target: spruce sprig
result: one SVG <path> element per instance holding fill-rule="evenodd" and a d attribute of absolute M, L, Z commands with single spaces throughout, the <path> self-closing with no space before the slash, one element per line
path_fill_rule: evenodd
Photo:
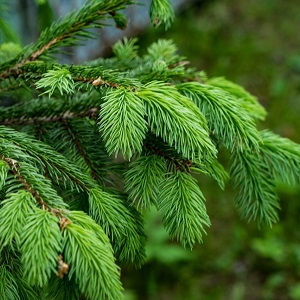
<path fill-rule="evenodd" d="M 179 54 L 173 41 L 160 40 L 150 45 L 144 55 L 140 55 L 136 39 L 125 39 L 116 43 L 113 49 L 114 57 L 98 59 L 78 65 L 58 64 L 53 55 L 65 46 L 73 46 L 94 35 L 90 29 L 105 27 L 109 18 L 120 28 L 126 27 L 126 18 L 118 11 L 132 4 L 131 0 L 96 1 L 90 0 L 80 9 L 55 22 L 41 34 L 38 41 L 21 49 L 14 48 L 8 54 L 6 45 L 0 46 L 0 97 L 13 98 L 17 103 L 0 109 L 0 295 L 8 299 L 77 299 L 84 297 L 91 300 L 123 299 L 119 264 L 133 264 L 139 268 L 145 261 L 144 211 L 155 206 L 171 238 L 179 241 L 184 247 L 191 248 L 203 239 L 206 228 L 211 225 L 206 209 L 199 173 L 212 177 L 223 190 L 230 177 L 237 191 L 236 203 L 243 217 L 260 225 L 271 225 L 278 220 L 279 200 L 276 191 L 277 180 L 293 185 L 299 184 L 300 170 L 300 146 L 267 130 L 259 132 L 256 123 L 265 119 L 266 112 L 255 97 L 236 84 L 222 78 L 208 78 L 200 72 L 188 67 L 189 62 Z M 175 16 L 168 0 L 153 0 L 150 9 L 150 17 L 153 25 L 169 27 Z M 231 168 L 229 174 L 223 158 L 223 150 L 230 159 Z"/>

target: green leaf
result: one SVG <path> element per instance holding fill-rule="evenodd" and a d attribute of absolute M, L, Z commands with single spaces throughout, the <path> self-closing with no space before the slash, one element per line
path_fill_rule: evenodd
<path fill-rule="evenodd" d="M 206 211 L 206 208 L 204 203 L 205 199 L 195 179 L 189 174 L 178 171 L 171 174 L 162 181 L 159 188 L 161 191 L 158 202 L 158 206 L 163 218 L 164 225 L 172 238 L 179 240 L 184 247 L 192 248 L 196 242 L 202 242 L 202 233 L 205 233 L 204 226 L 210 226 L 210 221 Z"/>

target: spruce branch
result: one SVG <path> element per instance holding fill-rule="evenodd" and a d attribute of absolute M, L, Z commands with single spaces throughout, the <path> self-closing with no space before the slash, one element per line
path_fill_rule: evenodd
<path fill-rule="evenodd" d="M 235 96 L 220 88 L 194 82 L 189 83 L 183 83 L 176 86 L 179 92 L 180 92 L 187 96 L 195 102 L 208 121 L 208 124 L 213 135 L 215 135 L 219 141 L 221 143 L 232 152 L 236 149 L 239 151 L 259 151 L 259 145 L 261 141 L 261 138 L 252 118 L 243 107 L 240 101 L 237 100 Z"/>
<path fill-rule="evenodd" d="M 64 243 L 63 247 L 66 260 L 70 265 L 69 279 L 74 276 L 80 290 L 91 300 L 102 299 L 109 299 L 114 300 L 123 299 L 122 292 L 121 294 L 122 288 L 119 277 L 119 268 L 115 265 L 113 255 L 106 246 L 106 245 L 101 242 L 93 231 L 85 229 L 74 223 L 69 223 L 63 231 Z"/>
<path fill-rule="evenodd" d="M 279 209 L 278 197 L 275 190 L 275 184 L 273 180 L 269 175 L 267 166 L 261 156 L 248 153 L 237 153 L 234 154 L 230 172 L 235 188 L 239 189 L 236 199 L 236 203 L 241 213 L 242 217 L 250 221 L 253 220 L 257 221 L 259 225 L 265 224 L 270 226 L 278 220 L 277 210 Z"/>
<path fill-rule="evenodd" d="M 139 266 L 145 261 L 144 238 L 142 224 L 139 220 L 140 216 L 131 208 L 127 206 L 120 196 L 116 194 L 114 195 L 101 190 L 99 189 L 91 189 L 89 195 L 90 212 L 89 213 L 93 218 L 103 229 L 111 241 L 115 252 L 121 261 L 126 263 L 130 262 L 136 264 L 134 265 Z"/>
<path fill-rule="evenodd" d="M 182 158 L 177 152 L 168 145 L 164 143 L 159 144 L 159 143 L 158 139 L 153 139 L 148 138 L 147 141 L 144 142 L 144 146 L 147 150 L 149 152 L 156 155 L 157 156 L 163 158 L 168 162 L 168 166 L 173 165 L 171 169 L 174 169 L 179 170 L 183 172 L 190 172 L 190 167 L 191 167 L 193 163 L 191 160 Z"/>
<path fill-rule="evenodd" d="M 165 26 L 165 29 L 168 29 L 171 25 L 174 19 L 174 12 L 169 0 L 153 0 L 151 1 L 150 12 L 150 17 L 152 24 L 156 27 L 163 25 Z"/>
<path fill-rule="evenodd" d="M 251 117 L 257 120 L 264 120 L 267 114 L 266 111 L 262 105 L 258 102 L 257 98 L 252 95 L 248 92 L 242 87 L 228 80 L 223 77 L 217 77 L 206 80 L 205 83 L 212 86 L 218 87 L 226 91 L 235 97 L 236 101 L 240 102 L 241 103 L 243 107 Z"/>
<path fill-rule="evenodd" d="M 4 300 L 5 299 L 20 299 L 18 285 L 16 279 L 14 275 L 8 268 L 5 264 L 0 264 L 0 292 Z"/>
<path fill-rule="evenodd" d="M 93 119 L 95 118 L 99 111 L 99 109 L 94 107 L 92 107 L 85 111 L 77 112 L 79 113 L 67 111 L 59 115 L 48 116 L 42 117 L 35 117 L 31 118 L 31 117 L 22 116 L 19 118 L 5 119 L 2 121 L 0 121 L 1 126 L 2 125 L 24 125 L 33 124 L 38 125 L 36 124 L 55 123 L 64 123 L 71 119 L 86 117 Z"/>
<path fill-rule="evenodd" d="M 7 163 L 10 169 L 14 176 L 14 180 L 8 181 L 8 187 L 7 191 L 18 191 L 20 185 L 28 191 L 33 197 L 42 207 L 52 212 L 54 207 L 56 212 L 56 208 L 64 208 L 66 205 L 61 198 L 57 195 L 56 191 L 52 187 L 50 181 L 39 173 L 37 168 L 27 163 L 23 162 L 21 163 L 13 159 L 1 156 L 1 159 Z"/>
<path fill-rule="evenodd" d="M 6 199 L 1 202 L 0 217 L 0 228 L 1 232 L 0 241 L 0 249 L 8 245 L 12 245 L 13 239 L 19 247 L 21 244 L 21 236 L 24 226 L 26 223 L 26 219 L 29 213 L 33 211 L 35 206 L 36 206 L 34 198 L 30 192 L 25 190 L 19 190 L 15 193 L 8 193 Z"/>
<path fill-rule="evenodd" d="M 70 123 L 69 124 L 67 120 L 63 120 L 63 126 L 66 128 L 70 135 L 77 149 L 77 150 L 84 160 L 86 164 L 91 171 L 92 176 L 94 180 L 97 180 L 97 173 L 95 169 L 93 168 L 92 163 L 88 158 L 82 146 L 80 141 L 78 139 L 75 132 L 73 130 Z"/>
<path fill-rule="evenodd" d="M 269 166 L 270 172 L 272 174 L 273 178 L 278 179 L 288 184 L 293 185 L 299 184 L 300 180 L 300 146 L 294 142 L 286 138 L 283 138 L 267 130 L 261 132 L 262 139 L 261 152 L 264 161 L 267 166 Z"/>
<path fill-rule="evenodd" d="M 173 146 L 185 158 L 190 159 L 193 161 L 200 160 L 204 158 L 209 160 L 216 156 L 217 151 L 215 147 L 212 143 L 209 137 L 206 121 L 202 114 L 199 111 L 195 112 L 195 109 L 190 100 L 177 92 L 177 90 L 173 87 L 160 82 L 151 82 L 138 92 L 138 96 L 144 100 L 148 121 L 151 131 L 161 138 L 171 146 Z"/>
<path fill-rule="evenodd" d="M 108 299 L 117 300 L 123 298 L 119 267 L 114 263 L 132 263 L 139 267 L 145 262 L 145 237 L 143 216 L 139 211 L 156 205 L 171 239 L 176 239 L 185 247 L 192 248 L 196 242 L 200 242 L 210 221 L 206 211 L 205 199 L 193 174 L 201 173 L 211 177 L 223 188 L 229 176 L 218 159 L 218 150 L 225 146 L 231 154 L 231 177 L 238 191 L 236 202 L 242 217 L 269 225 L 277 221 L 279 205 L 275 187 L 277 179 L 293 185 L 300 182 L 300 146 L 269 131 L 258 132 L 256 122 L 265 119 L 266 112 L 255 97 L 239 86 L 223 78 L 206 79 L 205 74 L 188 67 L 189 62 L 179 54 L 173 41 L 159 40 L 148 47 L 146 54 L 139 56 L 136 39 L 124 39 L 113 46 L 114 57 L 106 59 L 102 58 L 79 65 L 56 64 L 52 55 L 59 51 L 60 47 L 73 46 L 94 35 L 90 29 L 106 27 L 107 19 L 112 19 L 120 29 L 126 27 L 126 18 L 118 11 L 134 3 L 130 0 L 88 0 L 80 10 L 72 12 L 43 31 L 37 42 L 22 49 L 10 44 L 0 45 L 0 96 L 11 97 L 20 103 L 7 107 L 0 107 L 0 258 L 0 296 L 10 299 L 36 300 L 41 299 Z M 175 15 L 168 0 L 153 0 L 150 7 L 150 17 L 153 25 L 169 27 Z M 131 163 L 120 163 L 112 157 L 113 152 L 116 156 L 120 153 Z M 43 288 L 39 293 L 31 285 Z"/>
<path fill-rule="evenodd" d="M 36 82 L 36 87 L 37 89 L 46 88 L 50 88 L 43 93 L 41 95 L 45 94 L 49 94 L 49 99 L 53 93 L 55 89 L 58 89 L 61 95 L 65 94 L 70 94 L 74 93 L 74 82 L 70 73 L 67 69 L 63 69 L 56 66 L 54 70 L 50 70 L 42 76 L 44 77 L 40 79 L 40 80 Z"/>
<path fill-rule="evenodd" d="M 24 151 L 17 153 L 15 149 L 5 147 L 9 157 L 20 156 L 24 156 L 23 152 L 30 154 L 25 156 L 25 161 L 33 161 L 32 159 L 39 161 L 41 165 L 46 167 L 52 179 L 58 184 L 66 185 L 66 183 L 69 183 L 73 189 L 82 190 L 87 190 L 95 185 L 95 182 L 82 172 L 74 165 L 63 156 L 46 144 L 36 140 L 27 135 L 5 127 L 0 125 L 0 137 L 7 143 L 13 142 Z M 39 171 L 33 171 L 34 175 Z M 37 175 L 39 179 L 42 175 Z M 29 174 L 33 180 L 35 179 Z"/>
<path fill-rule="evenodd" d="M 129 192 L 129 198 L 132 199 L 132 203 L 136 205 L 138 209 L 149 209 L 153 205 L 157 206 L 157 196 L 159 191 L 158 188 L 160 183 L 164 178 L 166 171 L 166 163 L 163 159 L 156 155 L 148 155 L 146 156 L 142 156 L 137 159 L 129 165 L 129 170 L 124 174 L 125 178 L 125 184 L 126 192 Z"/>
<path fill-rule="evenodd" d="M 43 97 L 25 102 L 21 102 L 9 107 L 0 107 L 0 124 L 5 125 L 16 125 L 37 124 L 62 122 L 70 119 L 87 117 L 94 120 L 98 115 L 101 98 L 99 100 L 99 93 L 84 93 L 79 95 L 74 96 L 70 99 L 66 99 L 62 98 L 58 99 L 54 98 L 50 99 Z"/>
<path fill-rule="evenodd" d="M 62 252 L 62 237 L 58 223 L 58 218 L 45 210 L 36 208 L 26 217 L 26 224 L 22 230 L 21 239 L 21 250 L 22 256 L 21 260 L 24 271 L 24 275 L 30 285 L 37 285 L 41 287 L 47 283 L 52 273 L 56 274 L 57 272 L 56 267 L 58 258 L 58 254 Z"/>
<path fill-rule="evenodd" d="M 136 152 L 140 153 L 142 150 L 142 145 L 147 129 L 147 124 L 144 118 L 145 112 L 145 108 L 142 101 L 133 93 L 124 89 L 110 90 L 105 97 L 104 102 L 101 107 L 99 118 L 99 128 L 106 143 L 106 149 L 109 154 L 121 152 L 124 158 L 131 158 Z"/>
<path fill-rule="evenodd" d="M 189 174 L 180 171 L 176 171 L 165 178 L 161 183 L 159 187 L 160 192 L 158 200 L 158 208 L 162 215 L 164 225 L 172 238 L 175 238 L 181 242 L 184 247 L 192 248 L 196 242 L 202 242 L 202 233 L 205 233 L 204 226 L 210 226 L 210 222 L 204 203 L 205 200 L 203 195 L 193 177 Z"/>
<path fill-rule="evenodd" d="M 117 1 L 88 1 L 80 10 L 70 13 L 63 19 L 54 23 L 48 28 L 42 32 L 38 40 L 35 44 L 27 46 L 16 58 L 0 66 L 0 79 L 3 78 L 8 77 L 14 72 L 15 72 L 27 63 L 35 60 L 41 56 L 62 46 L 71 46 L 84 39 L 91 37 L 91 33 L 86 29 L 96 27 L 100 28 L 104 26 L 103 21 L 106 17 L 107 14 L 112 13 L 125 7 L 133 3 L 131 0 L 119 0 Z"/>

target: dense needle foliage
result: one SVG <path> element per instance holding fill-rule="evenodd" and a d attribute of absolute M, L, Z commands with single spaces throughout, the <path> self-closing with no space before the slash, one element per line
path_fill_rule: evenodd
<path fill-rule="evenodd" d="M 100 58 L 81 65 L 66 65 L 57 63 L 53 56 L 61 47 L 72 46 L 92 36 L 89 28 L 105 26 L 111 18 L 120 29 L 125 27 L 127 19 L 118 11 L 133 3 L 128 0 L 103 1 L 89 0 L 80 10 L 73 12 L 44 31 L 36 42 L 21 49 L 14 47 L 12 53 L 6 50 L 13 44 L 0 45 L 0 97 L 18 100 L 16 105 L 0 108 L 0 248 L 0 295 L 7 299 L 103 299 L 122 299 L 122 286 L 120 280 L 120 265 L 128 263 L 140 266 L 144 263 L 146 238 L 143 228 L 143 211 L 155 206 L 171 238 L 190 249 L 201 240 L 210 221 L 205 206 L 205 195 L 193 175 L 201 173 L 214 178 L 223 190 L 229 178 L 237 190 L 236 202 L 242 217 L 257 221 L 259 225 L 271 225 L 278 220 L 279 201 L 276 192 L 276 182 L 280 180 L 292 184 L 298 184 L 300 175 L 300 146 L 267 130 L 259 131 L 256 124 L 265 118 L 266 112 L 256 99 L 241 87 L 223 78 L 207 78 L 204 74 L 189 67 L 185 58 L 178 55 L 176 47 L 171 41 L 160 40 L 150 46 L 144 56 L 139 55 L 136 39 L 119 41 L 113 48 L 114 57 L 106 59 Z M 169 27 L 174 17 L 169 1 L 152 0 L 150 15 L 153 25 Z M 222 151 L 230 158 L 228 162 L 217 161 Z"/>

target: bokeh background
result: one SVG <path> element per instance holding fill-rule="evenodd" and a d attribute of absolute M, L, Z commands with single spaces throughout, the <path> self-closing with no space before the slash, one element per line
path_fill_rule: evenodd
<path fill-rule="evenodd" d="M 234 203 L 234 193 L 229 186 L 222 192 L 216 184 L 205 177 L 200 177 L 199 183 L 207 199 L 207 207 L 212 223 L 202 244 L 195 247 L 192 252 L 169 240 L 167 234 L 159 221 L 151 211 L 147 213 L 146 231 L 149 237 L 147 247 L 148 259 L 143 269 L 137 270 L 124 266 L 122 274 L 127 300 L 196 300 L 200 299 L 269 300 L 300 299 L 300 187 L 290 187 L 278 182 L 278 190 L 281 201 L 280 222 L 271 228 L 258 228 L 255 223 L 248 223 L 240 219 Z M 229 0 L 181 1 L 173 1 L 177 11 L 177 17 L 171 29 L 167 31 L 150 28 L 146 22 L 147 4 L 127 13 L 130 20 L 126 35 L 139 36 L 139 43 L 142 54 L 146 47 L 159 38 L 172 39 L 177 45 L 181 54 L 187 57 L 192 66 L 205 71 L 208 77 L 223 76 L 243 86 L 260 100 L 269 113 L 265 122 L 259 125 L 261 129 L 269 128 L 279 134 L 300 143 L 300 33 L 300 0 Z M 55 18 L 80 5 L 82 1 L 11 0 L 11 9 L 8 15 L 13 29 L 16 33 L 15 39 L 24 44 L 34 40 L 41 29 L 48 25 Z M 102 55 L 110 56 L 111 43 L 122 36 L 122 32 L 110 28 L 102 33 L 102 38 L 91 42 L 88 53 L 83 47 L 78 50 L 70 49 L 72 56 L 60 58 L 76 62 Z M 5 40 L 6 36 L 0 36 L 0 40 Z"/>

